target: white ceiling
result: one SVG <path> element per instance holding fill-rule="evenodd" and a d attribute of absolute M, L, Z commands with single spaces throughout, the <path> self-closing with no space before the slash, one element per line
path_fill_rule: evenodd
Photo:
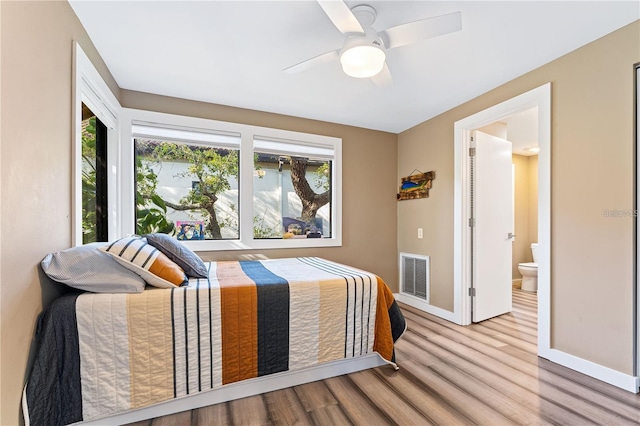
<path fill-rule="evenodd" d="M 327 63 L 295 75 L 283 73 L 284 68 L 325 52 L 342 48 L 343 36 L 314 1 L 91 1 L 70 0 L 71 5 L 121 88 L 314 119 L 398 133 L 435 116 L 640 18 L 640 2 L 636 1 L 532 1 L 489 2 L 479 1 L 346 1 L 349 8 L 365 2 L 377 9 L 378 17 L 373 26 L 377 31 L 408 22 L 455 11 L 462 11 L 462 31 L 387 51 L 387 61 L 395 82 L 390 87 L 378 88 L 367 79 L 355 79 L 344 74 L 338 62 Z"/>

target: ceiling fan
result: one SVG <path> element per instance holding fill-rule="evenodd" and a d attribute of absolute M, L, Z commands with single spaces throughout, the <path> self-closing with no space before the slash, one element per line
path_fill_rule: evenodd
<path fill-rule="evenodd" d="M 288 74 L 294 74 L 311 68 L 320 64 L 339 59 L 344 72 L 348 75 L 358 78 L 370 78 L 379 87 L 389 86 L 392 82 L 392 78 L 386 62 L 386 50 L 410 44 L 419 41 L 462 30 L 461 13 L 456 12 L 424 19 L 396 26 L 377 32 L 372 27 L 377 15 L 373 7 L 365 4 L 356 6 L 350 9 L 342 0 L 318 0 L 318 3 L 333 23 L 345 36 L 343 48 L 325 53 L 284 69 Z"/>

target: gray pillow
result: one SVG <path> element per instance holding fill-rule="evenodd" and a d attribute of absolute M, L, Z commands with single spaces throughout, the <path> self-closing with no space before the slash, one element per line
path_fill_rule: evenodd
<path fill-rule="evenodd" d="M 159 233 L 145 235 L 149 244 L 155 247 L 163 253 L 182 268 L 189 277 L 202 278 L 208 278 L 208 271 L 203 261 L 194 252 L 172 237 L 166 234 Z"/>
<path fill-rule="evenodd" d="M 44 272 L 52 279 L 73 288 L 98 293 L 141 293 L 145 287 L 145 282 L 141 277 L 118 264 L 108 253 L 103 252 L 99 248 L 109 244 L 108 243 L 93 243 L 71 248 L 60 252 L 48 254 L 41 263 Z"/>

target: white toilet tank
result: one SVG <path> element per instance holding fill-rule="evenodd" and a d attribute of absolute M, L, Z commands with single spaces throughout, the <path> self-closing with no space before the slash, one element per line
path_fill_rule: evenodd
<path fill-rule="evenodd" d="M 538 243 L 532 243 L 531 245 L 531 249 L 534 263 L 537 263 L 537 253 Z"/>

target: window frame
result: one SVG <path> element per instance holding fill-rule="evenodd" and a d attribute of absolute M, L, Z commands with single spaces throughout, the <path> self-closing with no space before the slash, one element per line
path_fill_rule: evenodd
<path fill-rule="evenodd" d="M 107 191 L 106 195 L 108 202 L 107 214 L 108 240 L 114 240 L 122 233 L 118 219 L 118 207 L 120 203 L 118 187 L 119 185 L 118 174 L 120 155 L 120 139 L 119 118 L 121 107 L 118 101 L 102 78 L 78 43 L 74 41 L 73 48 L 73 59 L 74 63 L 73 72 L 73 111 L 72 178 L 72 207 L 71 240 L 73 246 L 83 246 L 82 211 L 82 104 L 86 105 L 106 127 L 107 139 Z"/>
<path fill-rule="evenodd" d="M 122 108 L 120 121 L 121 135 L 120 177 L 121 181 L 119 211 L 121 229 L 120 235 L 135 234 L 135 167 L 132 125 L 142 123 L 149 123 L 164 127 L 174 126 L 214 132 L 240 133 L 239 171 L 238 182 L 239 240 L 220 240 L 180 241 L 186 246 L 195 251 L 206 251 L 334 247 L 342 245 L 342 189 L 341 185 L 342 169 L 342 139 L 334 137 L 228 122 L 134 109 Z M 332 175 L 331 223 L 332 229 L 330 238 L 292 239 L 253 239 L 253 204 L 254 138 L 259 139 L 264 138 L 314 147 L 332 148 L 334 154 Z"/>

